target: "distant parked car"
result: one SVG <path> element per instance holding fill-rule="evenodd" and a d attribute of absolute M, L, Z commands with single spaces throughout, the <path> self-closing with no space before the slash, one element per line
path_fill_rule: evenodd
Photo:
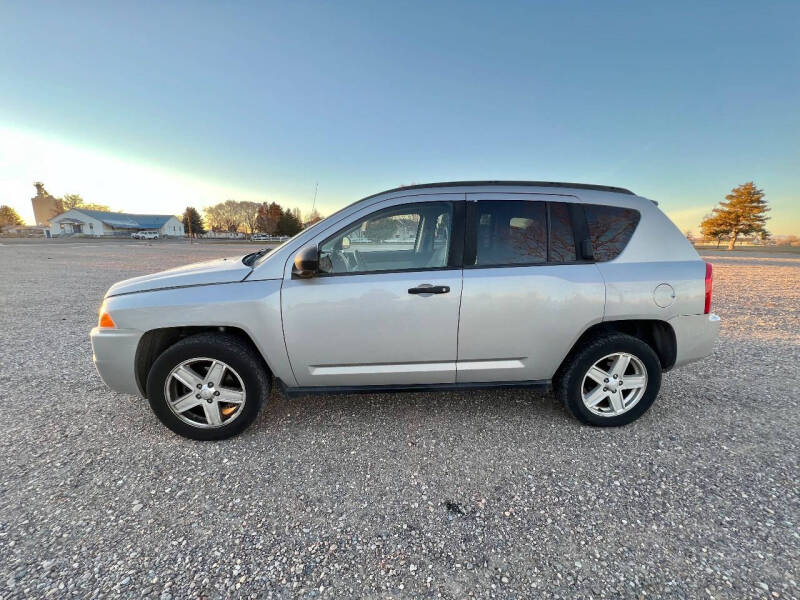
<path fill-rule="evenodd" d="M 625 189 L 591 185 L 541 182 L 458 182 L 402 187 L 364 198 L 306 229 L 277 249 L 192 265 L 116 283 L 108 290 L 91 336 L 95 365 L 105 383 L 115 390 L 145 396 L 159 419 L 174 432 L 196 439 L 220 439 L 237 434 L 252 423 L 274 384 L 289 393 L 475 389 L 506 387 L 552 388 L 577 420 L 596 426 L 620 426 L 636 420 L 652 405 L 660 389 L 662 372 L 710 355 L 721 321 L 711 311 L 712 269 L 656 204 Z M 399 230 L 413 231 L 413 243 L 388 243 Z M 370 242 L 353 243 L 365 231 Z"/>
<path fill-rule="evenodd" d="M 144 239 L 148 240 L 157 239 L 160 237 L 159 232 L 155 231 L 140 231 L 131 234 L 131 237 L 137 239 Z"/>
<path fill-rule="evenodd" d="M 288 240 L 290 236 L 282 235 L 278 236 L 278 235 L 265 234 L 261 233 L 259 234 L 253 234 L 250 239 L 253 241 L 261 241 L 278 242 L 282 242 Z"/>

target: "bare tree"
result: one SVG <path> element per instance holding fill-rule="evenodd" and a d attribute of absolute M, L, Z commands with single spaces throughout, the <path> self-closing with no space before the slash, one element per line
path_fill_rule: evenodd
<path fill-rule="evenodd" d="M 319 212 L 315 207 L 310 213 L 307 219 L 304 224 L 304 226 L 310 226 L 323 219 L 323 218 Z"/>
<path fill-rule="evenodd" d="M 237 202 L 237 211 L 240 220 L 247 230 L 246 233 L 253 234 L 256 229 L 258 221 L 258 213 L 260 205 L 256 202 L 244 201 Z"/>
<path fill-rule="evenodd" d="M 106 212 L 111 212 L 110 206 L 93 203 L 86 203 L 79 194 L 66 194 L 61 198 L 57 200 L 57 201 L 62 212 L 72 209 L 77 209 L 92 210 Z"/>
<path fill-rule="evenodd" d="M 210 228 L 214 231 L 220 231 L 235 232 L 239 230 L 242 225 L 241 213 L 237 201 L 230 199 L 223 202 L 203 209 Z"/>

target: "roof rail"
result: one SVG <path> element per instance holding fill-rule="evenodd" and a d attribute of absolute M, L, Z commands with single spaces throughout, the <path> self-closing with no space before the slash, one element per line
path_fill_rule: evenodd
<path fill-rule="evenodd" d="M 610 192 L 635 195 L 632 191 L 619 187 L 580 183 L 533 181 L 514 181 L 492 180 L 486 180 L 482 181 L 463 181 L 441 182 L 403 186 L 387 190 L 368 196 L 362 200 L 375 197 L 383 194 L 416 189 L 471 186 L 518 186 L 539 187 L 568 188 Z"/>

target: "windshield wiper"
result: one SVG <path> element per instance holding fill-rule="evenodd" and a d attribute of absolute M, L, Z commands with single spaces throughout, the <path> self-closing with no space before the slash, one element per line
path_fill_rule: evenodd
<path fill-rule="evenodd" d="M 250 266 L 257 260 L 262 256 L 269 252 L 272 249 L 267 247 L 259 251 L 248 254 L 242 258 L 242 261 L 245 265 Z"/>

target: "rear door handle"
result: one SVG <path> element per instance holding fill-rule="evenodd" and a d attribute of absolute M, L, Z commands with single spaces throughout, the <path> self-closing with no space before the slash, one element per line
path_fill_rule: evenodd
<path fill-rule="evenodd" d="M 430 284 L 422 284 L 419 286 L 408 289 L 408 294 L 444 294 L 449 293 L 451 287 L 447 286 L 434 286 Z"/>

